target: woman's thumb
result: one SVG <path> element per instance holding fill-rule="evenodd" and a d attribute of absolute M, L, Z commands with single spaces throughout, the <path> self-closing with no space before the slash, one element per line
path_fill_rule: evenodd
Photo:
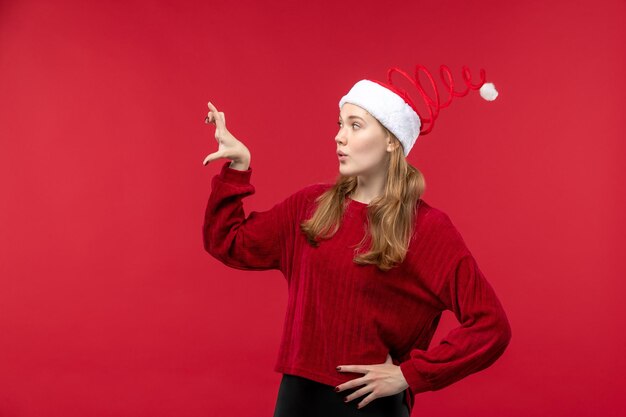
<path fill-rule="evenodd" d="M 203 162 L 203 165 L 207 165 L 208 163 L 212 161 L 223 157 L 222 152 L 218 151 L 210 154 L 206 156 Z"/>

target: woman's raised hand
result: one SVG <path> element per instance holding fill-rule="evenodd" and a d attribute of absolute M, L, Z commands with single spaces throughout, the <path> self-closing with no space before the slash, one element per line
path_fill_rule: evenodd
<path fill-rule="evenodd" d="M 214 160 L 221 158 L 226 158 L 232 160 L 231 167 L 236 169 L 247 170 L 249 166 L 251 157 L 250 153 L 247 147 L 233 136 L 226 128 L 225 116 L 223 112 L 219 112 L 211 102 L 207 102 L 210 109 L 204 123 L 212 123 L 216 126 L 215 137 L 218 143 L 218 150 L 205 157 L 203 164 L 205 165 Z"/>

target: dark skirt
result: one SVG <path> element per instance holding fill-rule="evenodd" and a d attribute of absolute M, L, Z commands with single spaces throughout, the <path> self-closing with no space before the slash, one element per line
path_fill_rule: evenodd
<path fill-rule="evenodd" d="M 361 409 L 357 408 L 358 403 L 364 399 L 369 393 L 345 403 L 344 398 L 353 392 L 361 388 L 362 386 L 337 392 L 334 391 L 334 387 L 295 375 L 283 374 L 277 397 L 275 409 L 273 417 L 350 417 L 354 416 L 369 417 L 409 417 L 410 413 L 405 401 L 406 391 L 390 396 L 380 397 L 375 399 Z"/>

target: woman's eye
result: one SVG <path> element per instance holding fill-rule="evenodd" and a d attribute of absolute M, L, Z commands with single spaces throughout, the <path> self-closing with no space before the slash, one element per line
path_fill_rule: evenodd
<path fill-rule="evenodd" d="M 353 126 L 355 125 L 360 127 L 358 123 L 353 123 L 352 126 Z M 337 122 L 337 123 L 340 127 L 342 126 L 341 122 Z"/>
<path fill-rule="evenodd" d="M 359 126 L 358 123 L 353 123 L 353 127 L 355 125 Z"/>

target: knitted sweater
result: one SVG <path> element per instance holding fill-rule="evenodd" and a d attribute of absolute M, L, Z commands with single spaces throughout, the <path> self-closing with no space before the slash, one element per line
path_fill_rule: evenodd
<path fill-rule="evenodd" d="M 320 183 L 307 186 L 265 211 L 251 211 L 246 218 L 242 199 L 256 192 L 250 181 L 252 167 L 245 171 L 232 169 L 228 160 L 211 180 L 212 190 L 206 207 L 203 228 L 204 249 L 228 267 L 246 270 L 280 270 L 287 281 L 288 298 L 282 337 L 274 371 L 292 374 L 334 386 L 362 376 L 363 374 L 336 371 L 338 365 L 383 364 L 389 352 L 394 364 L 399 365 L 408 384 L 406 402 L 411 411 L 417 393 L 443 388 L 471 374 L 486 368 L 502 355 L 511 338 L 511 329 L 503 307 L 448 215 L 420 198 L 413 234 L 405 260 L 387 272 L 382 272 L 374 265 L 359 265 L 353 262 L 354 248 L 366 232 L 368 204 L 347 198 L 340 228 L 334 236 L 312 247 L 298 225 L 310 217 L 315 207 L 315 198 L 333 185 Z M 452 311 L 460 323 L 435 346 L 428 349 L 444 309 Z"/>

